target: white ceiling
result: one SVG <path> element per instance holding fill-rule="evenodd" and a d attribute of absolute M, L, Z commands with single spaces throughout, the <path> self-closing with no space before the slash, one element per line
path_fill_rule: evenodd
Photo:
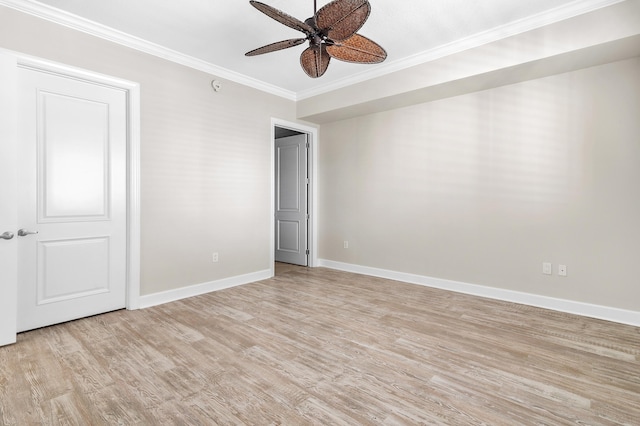
<path fill-rule="evenodd" d="M 286 96 L 299 99 L 440 57 L 445 55 L 568 18 L 615 3 L 620 0 L 370 0 L 372 11 L 368 20 L 359 32 L 383 46 L 389 52 L 385 63 L 374 65 L 348 64 L 333 59 L 326 74 L 318 79 L 308 78 L 299 65 L 299 56 L 305 45 L 254 57 L 244 57 L 245 52 L 275 41 L 298 37 L 302 34 L 275 21 L 252 7 L 247 0 L 39 0 L 0 0 L 1 3 L 60 21 L 68 21 L 76 27 L 149 51 L 160 52 L 165 48 L 174 52 L 162 52 L 166 58 L 174 54 L 199 64 L 201 69 L 210 64 L 212 73 Z M 313 0 L 261 0 L 303 21 L 313 14 Z M 328 0 L 318 0 L 318 8 L 326 4 Z"/>

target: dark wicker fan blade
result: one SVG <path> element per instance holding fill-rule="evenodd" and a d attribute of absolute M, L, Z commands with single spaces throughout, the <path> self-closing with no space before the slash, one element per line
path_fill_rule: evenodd
<path fill-rule="evenodd" d="M 356 34 L 346 40 L 327 46 L 327 51 L 330 56 L 339 60 L 350 62 L 370 64 L 382 62 L 386 59 L 387 55 L 386 51 L 378 44 L 367 38 L 358 34 Z"/>
<path fill-rule="evenodd" d="M 319 45 L 313 45 L 303 51 L 300 58 L 300 63 L 306 74 L 313 78 L 317 78 L 323 75 L 327 69 L 331 58 L 327 52 L 324 44 Z"/>
<path fill-rule="evenodd" d="M 370 13 L 371 7 L 368 0 L 335 0 L 320 9 L 315 16 L 317 27 L 321 29 L 331 40 L 336 41 L 346 40 L 358 31 L 363 25 L 367 19 Z"/>
<path fill-rule="evenodd" d="M 299 45 L 305 42 L 307 38 L 300 38 L 298 39 L 292 39 L 276 42 L 253 50 L 246 53 L 245 52 L 245 56 L 254 56 L 262 54 L 276 51 Z"/>
<path fill-rule="evenodd" d="M 314 29 L 309 25 L 281 11 L 263 3 L 254 0 L 250 0 L 250 4 L 263 13 L 277 21 L 291 28 L 301 31 L 308 35 L 314 32 Z"/>

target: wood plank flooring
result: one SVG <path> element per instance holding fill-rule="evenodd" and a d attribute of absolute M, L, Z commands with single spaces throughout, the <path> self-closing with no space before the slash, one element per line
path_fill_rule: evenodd
<path fill-rule="evenodd" d="M 228 425 L 352 425 L 356 424 L 391 425 L 437 424 L 450 425 L 640 425 L 640 328 L 321 268 L 284 268 L 272 279 L 138 311 L 119 311 L 20 334 L 16 345 L 0 348 L 0 423 L 4 425 L 60 424 L 97 425 L 161 424 Z"/>

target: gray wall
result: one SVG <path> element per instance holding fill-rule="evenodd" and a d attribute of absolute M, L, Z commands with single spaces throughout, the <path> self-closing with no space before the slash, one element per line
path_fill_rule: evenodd
<path fill-rule="evenodd" d="M 638 311 L 640 241 L 640 119 L 640 59 L 624 61 L 322 125 L 319 156 L 320 258 Z M 142 225 L 142 295 L 269 269 L 270 216 L 270 117 L 295 121 L 295 103 L 225 80 L 222 92 L 214 93 L 209 86 L 212 76 L 0 6 L 0 47 L 135 81 L 141 83 Z M 542 261 L 568 264 L 569 277 L 541 275 Z M 220 263 L 211 263 L 212 251 L 220 252 Z M 349 249 L 342 249 L 343 240 L 349 240 Z"/>
<path fill-rule="evenodd" d="M 144 295 L 269 269 L 270 236 L 271 117 L 295 120 L 294 102 L 225 80 L 222 91 L 214 93 L 209 84 L 213 76 L 103 40 L 0 6 L 0 47 L 141 83 L 141 291 Z M 220 261 L 212 264 L 211 253 L 219 251 Z"/>
<path fill-rule="evenodd" d="M 640 311 L 640 118 L 640 58 L 623 61 L 404 108 L 326 124 L 321 127 L 320 164 L 320 258 L 329 260 L 626 309 Z M 542 275 L 542 261 L 554 263 L 554 276 Z M 568 265 L 568 277 L 557 277 L 557 264 Z M 349 240 L 349 249 L 343 249 L 343 240 Z"/>

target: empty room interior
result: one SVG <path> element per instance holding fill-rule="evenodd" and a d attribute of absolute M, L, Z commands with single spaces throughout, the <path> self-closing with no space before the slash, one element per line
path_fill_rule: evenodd
<path fill-rule="evenodd" d="M 482 1 L 296 0 L 251 1 L 115 2 L 59 0 L 0 0 L 0 268 L 0 425 L 55 424 L 266 424 L 640 425 L 640 0 Z"/>

